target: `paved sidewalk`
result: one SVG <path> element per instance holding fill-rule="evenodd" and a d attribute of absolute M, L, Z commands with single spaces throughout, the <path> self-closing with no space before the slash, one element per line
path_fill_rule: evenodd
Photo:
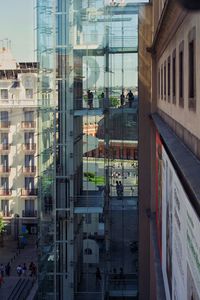
<path fill-rule="evenodd" d="M 32 235 L 28 238 L 28 242 L 24 249 L 17 249 L 17 241 L 15 241 L 8 237 L 5 237 L 4 243 L 4 247 L 0 248 L 0 264 L 3 263 L 4 267 L 9 261 L 11 265 L 11 270 L 10 275 L 9 277 L 5 276 L 4 277 L 4 283 L 3 283 L 1 288 L 0 289 L 0 299 L 5 300 L 7 299 L 10 294 L 20 278 L 17 275 L 16 269 L 19 264 L 23 265 L 26 262 L 27 270 L 30 264 L 30 262 L 34 262 L 37 267 L 37 251 L 36 246 L 35 239 Z M 28 269 L 26 276 L 21 276 L 21 278 L 28 278 L 30 273 Z"/>

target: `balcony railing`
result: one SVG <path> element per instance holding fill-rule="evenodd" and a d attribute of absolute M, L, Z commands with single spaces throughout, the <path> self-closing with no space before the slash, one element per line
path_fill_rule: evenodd
<path fill-rule="evenodd" d="M 11 189 L 7 189 L 3 188 L 3 190 L 1 187 L 0 192 L 0 196 L 11 196 L 12 194 L 12 190 Z"/>
<path fill-rule="evenodd" d="M 15 106 L 20 107 L 34 107 L 38 105 L 38 101 L 36 99 L 32 99 L 26 98 L 28 99 L 1 99 L 0 103 L 0 107 L 6 107 L 4 106 L 11 107 Z"/>
<path fill-rule="evenodd" d="M 28 130 L 32 129 L 35 129 L 36 126 L 34 125 L 36 125 L 35 121 L 22 121 L 21 124 L 21 128 L 24 129 L 30 129 Z"/>
<path fill-rule="evenodd" d="M 23 210 L 22 213 L 22 217 L 37 217 L 37 210 Z"/>
<path fill-rule="evenodd" d="M 23 150 L 25 151 L 32 152 L 36 151 L 36 144 L 34 143 L 27 143 L 23 144 Z"/>
<path fill-rule="evenodd" d="M 8 173 L 10 173 L 11 169 L 9 166 L 4 166 L 0 165 L 0 174 L 3 173 L 3 174 Z"/>
<path fill-rule="evenodd" d="M 36 189 L 27 189 L 23 188 L 25 189 L 21 189 L 21 196 L 27 197 L 28 196 L 37 196 L 37 194 L 38 190 Z"/>
<path fill-rule="evenodd" d="M 6 151 L 10 151 L 10 144 L 6 143 L 7 144 L 0 144 L 0 152 Z"/>
<path fill-rule="evenodd" d="M 0 211 L 0 216 L 3 217 L 11 217 L 13 213 L 13 211 Z"/>
<path fill-rule="evenodd" d="M 36 166 L 24 166 L 26 167 L 22 167 L 22 173 L 25 174 L 30 174 L 31 173 L 32 174 L 36 172 Z"/>
<path fill-rule="evenodd" d="M 10 127 L 10 121 L 1 121 L 0 124 L 0 129 L 9 129 Z"/>

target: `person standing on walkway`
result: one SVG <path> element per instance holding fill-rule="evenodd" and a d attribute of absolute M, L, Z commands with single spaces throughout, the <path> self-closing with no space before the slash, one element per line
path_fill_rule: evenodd
<path fill-rule="evenodd" d="M 93 93 L 89 90 L 87 91 L 88 103 L 89 109 L 92 109 L 93 107 Z"/>
<path fill-rule="evenodd" d="M 122 93 L 120 96 L 120 101 L 121 107 L 123 107 L 125 102 L 125 98 L 123 90 Z"/>
<path fill-rule="evenodd" d="M 130 90 L 128 94 L 127 95 L 128 100 L 129 104 L 129 108 L 133 107 L 132 106 L 132 104 L 134 100 L 134 96 L 131 90 Z"/>
<path fill-rule="evenodd" d="M 37 274 L 37 269 L 35 264 L 33 262 L 32 271 L 32 275 L 36 280 Z"/>
<path fill-rule="evenodd" d="M 123 196 L 123 192 L 124 188 L 122 183 L 121 182 L 120 180 L 119 183 L 119 188 L 118 186 L 119 192 L 119 196 L 121 200 Z"/>
<path fill-rule="evenodd" d="M 11 268 L 10 263 L 9 261 L 5 267 L 5 270 L 6 276 L 10 276 L 10 270 Z"/>
<path fill-rule="evenodd" d="M 119 183 L 120 182 L 116 181 L 116 188 L 117 198 L 119 198 L 120 194 L 120 188 Z"/>
<path fill-rule="evenodd" d="M 0 273 L 3 278 L 4 276 L 4 265 L 2 263 L 0 266 Z"/>
<path fill-rule="evenodd" d="M 22 269 L 21 265 L 18 265 L 16 269 L 17 271 L 18 276 L 20 277 L 22 274 Z"/>
<path fill-rule="evenodd" d="M 96 285 L 100 284 L 102 278 L 101 277 L 101 273 L 99 267 L 97 267 L 96 270 Z"/>
<path fill-rule="evenodd" d="M 3 277 L 0 273 L 0 289 L 4 281 L 3 278 Z"/>
<path fill-rule="evenodd" d="M 26 276 L 27 274 L 27 270 L 26 263 L 24 263 L 22 269 L 23 276 Z"/>
<path fill-rule="evenodd" d="M 32 276 L 33 264 L 33 262 L 31 262 L 29 266 L 30 276 Z"/>

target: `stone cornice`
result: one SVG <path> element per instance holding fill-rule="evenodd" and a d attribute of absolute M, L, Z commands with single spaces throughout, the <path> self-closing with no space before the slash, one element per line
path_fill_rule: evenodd
<path fill-rule="evenodd" d="M 152 45 L 150 49 L 152 55 L 156 55 L 156 57 L 160 57 L 169 43 L 172 38 L 179 28 L 183 21 L 187 15 L 188 14 L 186 10 L 185 10 L 179 5 L 177 1 L 173 0 L 166 0 L 158 25 L 155 32 Z"/>

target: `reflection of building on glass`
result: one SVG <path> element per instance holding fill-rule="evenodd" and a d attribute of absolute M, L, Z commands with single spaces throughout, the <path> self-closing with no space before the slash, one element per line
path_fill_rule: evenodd
<path fill-rule="evenodd" d="M 161 254 L 162 252 L 161 248 L 162 234 L 162 146 L 160 143 L 157 147 L 158 163 L 158 215 L 157 220 L 158 224 L 158 230 L 159 240 Z"/>
<path fill-rule="evenodd" d="M 187 300 L 200 300 L 200 295 L 199 295 L 195 286 L 194 279 L 193 279 L 189 265 L 187 265 Z"/>
<path fill-rule="evenodd" d="M 169 167 L 167 162 L 166 165 L 166 201 L 167 205 L 166 214 L 166 268 L 168 281 L 170 294 L 171 296 L 172 290 L 172 172 Z"/>
<path fill-rule="evenodd" d="M 178 300 L 177 289 L 177 285 L 175 277 L 174 279 L 174 286 L 173 290 L 174 298 L 172 299 L 177 300 Z"/>

